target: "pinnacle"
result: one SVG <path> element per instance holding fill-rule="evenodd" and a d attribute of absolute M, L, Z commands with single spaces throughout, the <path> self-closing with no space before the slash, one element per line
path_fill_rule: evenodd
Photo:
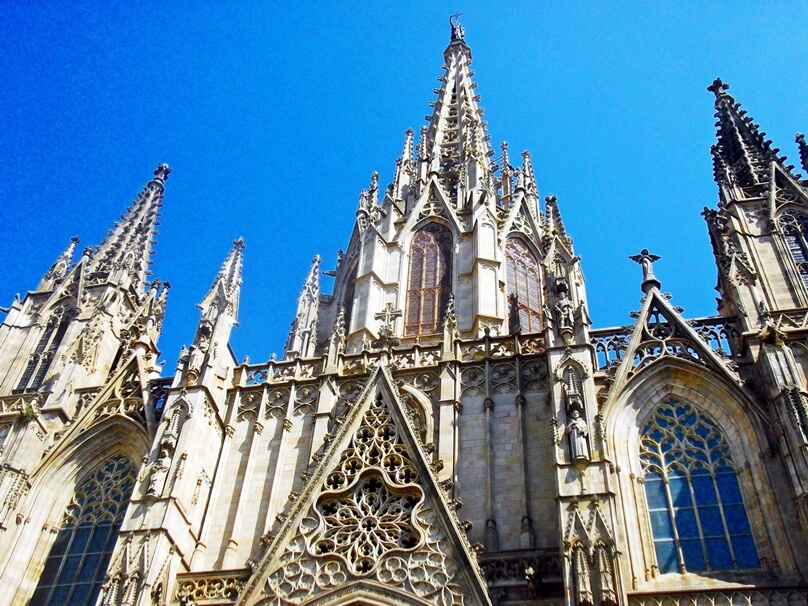
<path fill-rule="evenodd" d="M 725 92 L 731 87 L 727 84 L 720 78 L 716 78 L 711 85 L 707 87 L 707 91 L 713 92 L 717 100 L 723 97 L 732 97 Z"/>
<path fill-rule="evenodd" d="M 795 139 L 798 146 L 799 153 L 801 165 L 804 171 L 808 172 L 808 144 L 805 139 L 805 135 L 801 133 L 798 133 Z"/>
<path fill-rule="evenodd" d="M 237 318 L 238 302 L 242 280 L 243 252 L 246 247 L 243 237 L 234 240 L 232 246 L 200 307 L 207 305 L 209 300 L 216 295 L 218 285 L 221 285 L 223 291 L 228 303 L 232 310 L 232 317 Z"/>
<path fill-rule="evenodd" d="M 766 134 L 754 120 L 727 91 L 730 87 L 718 77 L 707 89 L 715 94 L 717 142 L 712 151 L 714 160 L 714 174 L 717 182 L 734 183 L 744 187 L 757 186 L 768 182 L 768 174 L 770 163 L 775 161 L 786 173 L 791 173 L 791 167 L 785 165 L 786 158 L 778 156 L 780 150 L 772 147 L 772 141 L 766 139 Z"/>

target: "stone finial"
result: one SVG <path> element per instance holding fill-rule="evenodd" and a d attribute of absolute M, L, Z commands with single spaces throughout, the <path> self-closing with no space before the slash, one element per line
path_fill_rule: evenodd
<path fill-rule="evenodd" d="M 716 100 L 727 94 L 727 92 L 730 87 L 729 85 L 723 82 L 721 78 L 716 78 L 711 85 L 707 87 L 707 90 L 714 93 Z"/>
<path fill-rule="evenodd" d="M 449 17 L 451 32 L 451 41 L 459 40 L 460 41 L 464 41 L 464 29 L 459 21 L 459 17 L 464 14 L 457 12 L 459 13 L 455 13 Z"/>
<path fill-rule="evenodd" d="M 798 146 L 799 153 L 802 169 L 808 173 L 808 144 L 805 139 L 805 135 L 799 132 L 796 136 L 795 140 Z"/>
<path fill-rule="evenodd" d="M 643 270 L 643 280 L 641 284 L 641 288 L 644 293 L 648 293 L 653 288 L 660 288 L 661 284 L 654 274 L 653 269 L 653 263 L 662 257 L 649 253 L 648 249 L 643 249 L 638 255 L 629 256 L 629 259 L 634 261 L 641 265 Z"/>
<path fill-rule="evenodd" d="M 155 178 L 163 182 L 165 182 L 172 171 L 168 164 L 160 163 L 157 167 L 153 174 L 154 174 Z"/>

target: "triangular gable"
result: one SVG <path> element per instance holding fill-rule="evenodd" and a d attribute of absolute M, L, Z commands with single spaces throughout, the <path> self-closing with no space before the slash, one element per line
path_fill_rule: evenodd
<path fill-rule="evenodd" d="M 83 433 L 93 426 L 111 417 L 118 416 L 134 423 L 151 438 L 154 432 L 154 421 L 147 402 L 144 398 L 144 377 L 136 354 L 132 354 L 109 379 L 101 391 L 86 403 L 79 403 L 80 408 L 76 414 L 76 419 L 52 449 L 40 463 L 39 468 L 44 467 L 48 461 L 56 458 L 63 449 L 70 448 L 72 443 Z"/>
<path fill-rule="evenodd" d="M 461 224 L 454 209 L 447 199 L 442 187 L 436 176 L 432 175 L 425 185 L 420 198 L 413 207 L 403 229 L 399 233 L 404 233 L 413 229 L 418 222 L 425 219 L 442 218 L 453 225 L 458 233 L 462 232 Z"/>
<path fill-rule="evenodd" d="M 540 247 L 541 235 L 541 229 L 537 222 L 535 217 L 528 205 L 531 201 L 525 196 L 520 194 L 511 208 L 505 220 L 499 233 L 500 240 L 504 241 L 511 232 L 520 232 L 530 239 L 537 247 Z"/>
<path fill-rule="evenodd" d="M 657 289 L 653 288 L 645 297 L 641 310 L 637 316 L 635 327 L 615 377 L 615 381 L 610 391 L 611 397 L 616 397 L 622 387 L 645 369 L 662 361 L 677 358 L 711 369 L 734 384 L 740 385 L 739 377 L 727 365 L 720 355 L 715 352 L 681 316 L 680 314 Z"/>
<path fill-rule="evenodd" d="M 446 495 L 436 479 L 387 370 L 379 365 L 372 373 L 359 399 L 348 411 L 289 513 L 281 516 L 282 524 L 237 603 L 242 604 L 270 603 L 279 605 L 319 603 L 329 594 L 349 595 L 354 591 L 370 591 L 387 603 L 475 605 L 490 605 L 485 584 L 475 556 Z"/>

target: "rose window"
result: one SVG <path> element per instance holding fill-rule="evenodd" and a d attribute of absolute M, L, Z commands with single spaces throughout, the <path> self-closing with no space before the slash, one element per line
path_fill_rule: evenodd
<path fill-rule="evenodd" d="M 317 503 L 317 510 L 327 527 L 313 547 L 318 555 L 331 554 L 341 555 L 348 563 L 349 569 L 356 574 L 364 574 L 372 571 L 381 556 L 394 549 L 411 549 L 420 542 L 420 534 L 413 524 L 413 510 L 422 499 L 422 490 L 416 486 L 401 491 L 387 486 L 380 474 L 371 472 L 359 480 L 351 490 L 340 495 L 326 496 Z"/>

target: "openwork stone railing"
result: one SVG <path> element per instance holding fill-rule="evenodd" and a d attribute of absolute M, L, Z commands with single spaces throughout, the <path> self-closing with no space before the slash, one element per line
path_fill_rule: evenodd
<path fill-rule="evenodd" d="M 721 355 L 727 356 L 738 349 L 739 332 L 735 326 L 735 319 L 731 317 L 717 316 L 688 320 L 687 322 L 710 348 Z M 631 335 L 634 330 L 633 325 L 613 328 L 591 330 L 590 335 L 590 342 L 595 348 L 598 369 L 605 369 L 617 366 L 622 360 L 628 345 Z M 643 360 L 635 359 L 634 364 L 638 364 Z"/>
<path fill-rule="evenodd" d="M 7 413 L 16 413 L 18 414 L 34 404 L 39 407 L 43 407 L 45 395 L 38 393 L 32 393 L 28 394 L 23 394 L 0 397 L 0 414 Z"/>
<path fill-rule="evenodd" d="M 397 370 L 438 366 L 442 360 L 452 359 L 465 364 L 485 359 L 499 360 L 520 355 L 530 355 L 544 353 L 546 346 L 543 334 L 515 335 L 499 337 L 488 337 L 472 340 L 457 340 L 448 350 L 443 344 L 415 345 L 394 348 L 389 355 L 390 360 Z M 314 359 L 272 360 L 267 363 L 258 365 L 246 364 L 239 369 L 237 379 L 242 386 L 254 386 L 266 383 L 275 384 L 316 378 L 326 370 L 326 359 Z M 366 374 L 377 362 L 382 352 L 366 350 L 356 354 L 340 354 L 336 371 L 341 376 Z"/>
<path fill-rule="evenodd" d="M 740 589 L 738 590 L 726 590 L 695 592 L 642 595 L 629 595 L 629 606 L 804 606 L 808 605 L 808 589 Z"/>
<path fill-rule="evenodd" d="M 777 327 L 782 330 L 808 328 L 808 308 L 800 308 L 798 309 L 783 311 L 777 311 L 771 312 L 772 319 Z"/>
<path fill-rule="evenodd" d="M 219 604 L 223 602 L 235 602 L 239 592 L 249 578 L 250 572 L 246 569 L 201 573 L 179 574 L 177 588 L 174 602 L 202 604 L 211 603 Z"/>

